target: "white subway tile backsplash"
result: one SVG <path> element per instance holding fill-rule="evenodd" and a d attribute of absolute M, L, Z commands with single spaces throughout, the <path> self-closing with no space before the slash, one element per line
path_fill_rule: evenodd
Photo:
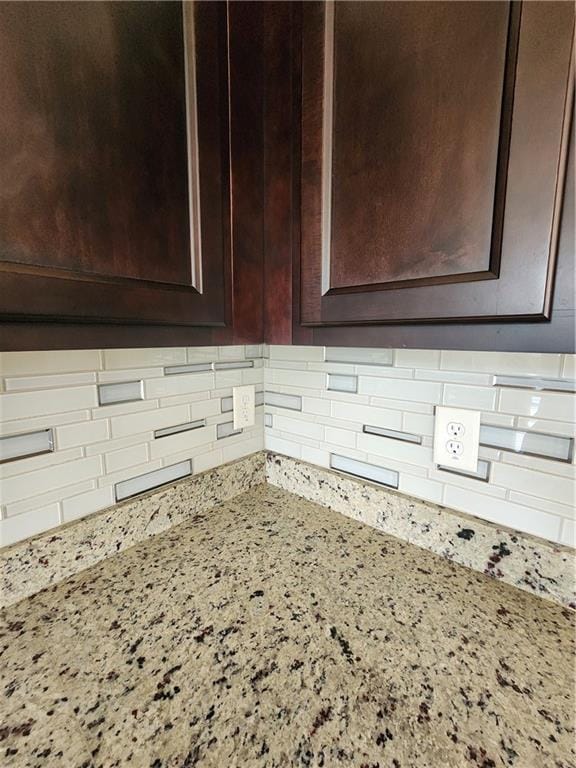
<path fill-rule="evenodd" d="M 209 444 L 216 440 L 216 424 L 202 428 L 166 437 L 153 441 L 150 446 L 150 455 L 152 459 L 164 458 L 169 455 L 192 449 L 198 446 Z"/>
<path fill-rule="evenodd" d="M 135 401 L 134 402 L 103 406 L 93 409 L 92 414 L 92 418 L 96 420 L 104 418 L 111 418 L 115 416 L 129 414 L 156 409 L 158 406 L 158 401 L 154 400 Z"/>
<path fill-rule="evenodd" d="M 112 487 L 108 487 L 91 490 L 85 493 L 76 494 L 67 498 L 62 501 L 62 514 L 63 522 L 69 522 L 104 509 L 114 504 L 114 495 Z"/>
<path fill-rule="evenodd" d="M 165 375 L 173 375 L 188 374 L 204 372 L 213 370 L 213 363 L 209 362 L 197 362 L 195 363 L 191 363 L 179 365 L 166 366 L 163 371 Z"/>
<path fill-rule="evenodd" d="M 446 384 L 444 388 L 444 394 L 443 401 L 444 405 L 452 407 L 458 407 L 476 410 L 490 411 L 495 409 L 498 390 L 491 388 L 478 387 L 455 384 Z"/>
<path fill-rule="evenodd" d="M 113 473 L 108 473 L 101 476 L 97 481 L 97 487 L 101 488 L 113 486 L 118 483 L 147 473 L 162 468 L 162 460 L 157 459 L 153 461 L 148 461 L 142 464 L 129 467 Z"/>
<path fill-rule="evenodd" d="M 265 442 L 266 449 L 270 451 L 284 454 L 296 458 L 300 458 L 302 449 L 300 444 L 296 441 L 292 441 L 273 435 L 266 435 Z"/>
<path fill-rule="evenodd" d="M 374 467 L 375 471 L 396 473 L 399 491 L 561 542 L 572 538 L 573 467 L 554 448 L 552 457 L 544 459 L 497 448 L 481 447 L 481 468 L 490 464 L 490 477 L 485 481 L 444 471 L 433 464 L 431 447 L 435 405 L 443 403 L 482 411 L 482 425 L 528 433 L 523 446 L 546 437 L 547 446 L 566 448 L 565 438 L 574 437 L 575 393 L 527 389 L 521 380 L 516 387 L 494 385 L 494 377 L 576 380 L 574 356 L 321 347 L 240 345 L 232 347 L 177 348 L 1 354 L 0 366 L 0 435 L 53 429 L 55 452 L 3 464 L 0 469 L 2 501 L 7 520 L 21 520 L 1 533 L 13 541 L 104 508 L 113 503 L 113 485 L 191 461 L 195 474 L 263 447 L 264 412 L 259 406 L 255 427 L 217 441 L 217 431 L 232 418 L 220 412 L 238 383 L 255 384 L 273 424 L 266 427 L 265 448 L 328 467 L 331 454 Z M 96 386 L 142 380 L 145 400 L 99 407 Z M 414 435 L 419 444 L 361 431 L 366 426 Z M 153 433 L 203 419 L 206 426 L 155 438 Z M 341 377 L 358 380 L 358 392 L 329 389 Z M 211 370 L 165 374 L 164 368 L 200 363 Z M 215 371 L 223 361 L 234 366 Z"/>
<path fill-rule="evenodd" d="M 442 502 L 443 488 L 442 483 L 436 481 L 407 474 L 400 474 L 399 481 L 398 490 L 404 493 L 439 504 Z"/>
<path fill-rule="evenodd" d="M 219 358 L 219 348 L 215 346 L 208 346 L 206 347 L 197 347 L 187 348 L 186 353 L 187 362 L 213 362 Z"/>
<path fill-rule="evenodd" d="M 357 376 L 338 374 L 328 374 L 328 390 L 352 393 L 356 393 L 358 390 L 358 380 Z"/>
<path fill-rule="evenodd" d="M 146 380 L 144 384 L 145 397 L 149 399 L 211 390 L 215 388 L 214 373 L 197 373 L 195 374 L 184 374 Z"/>
<path fill-rule="evenodd" d="M 222 370 L 245 369 L 254 368 L 254 360 L 225 360 L 223 361 L 219 361 L 214 363 L 214 370 L 218 371 Z"/>
<path fill-rule="evenodd" d="M 492 468 L 492 480 L 495 484 L 531 495 L 573 506 L 575 501 L 576 484 L 574 478 L 565 478 L 545 474 L 528 469 L 505 464 L 494 464 Z"/>
<path fill-rule="evenodd" d="M 55 451 L 19 459 L 0 465 L 2 511 L 10 517 L 22 517 L 22 527 L 11 526 L 10 540 L 92 513 L 113 503 L 113 485 L 192 459 L 197 472 L 263 447 L 263 416 L 260 408 L 254 427 L 224 440 L 222 448 L 216 444 L 221 398 L 230 396 L 234 385 L 252 382 L 258 390 L 257 405 L 264 403 L 262 345 L 239 345 L 231 347 L 126 349 L 28 353 L 3 353 L 0 358 L 0 437 L 27 432 L 53 430 Z M 35 527 L 31 525 L 39 505 L 58 504 L 59 516 L 52 515 Z M 142 399 L 100 405 L 97 392 L 108 402 L 135 396 Z M 287 400 L 301 408 L 300 388 L 297 396 Z M 318 382 L 325 382 L 324 374 L 310 374 Z M 310 359 L 323 359 L 323 348 L 313 355 Z M 181 372 L 181 366 L 193 366 L 194 373 Z M 183 430 L 183 426 L 198 423 L 196 428 Z M 164 434 L 163 430 L 177 429 L 173 434 Z M 136 386 L 137 393 L 125 392 Z"/>
<path fill-rule="evenodd" d="M 548 459 L 530 455 L 519 454 L 512 452 L 503 452 L 501 454 L 501 459 L 502 463 L 526 468 L 549 475 L 558 475 L 571 478 L 575 476 L 576 470 L 574 463 L 569 463 L 561 461 Z"/>
<path fill-rule="evenodd" d="M 394 365 L 398 367 L 409 368 L 426 368 L 435 369 L 440 367 L 440 350 L 422 350 L 396 349 L 395 354 Z"/>
<path fill-rule="evenodd" d="M 59 525 L 60 521 L 60 506 L 57 502 L 46 506 L 40 506 L 33 510 L 15 516 L 0 520 L 0 547 L 8 546 L 17 542 L 23 540 Z"/>
<path fill-rule="evenodd" d="M 238 443 L 224 445 L 222 449 L 222 455 L 224 463 L 231 462 L 262 449 L 262 442 L 260 436 L 237 442 Z"/>
<path fill-rule="evenodd" d="M 565 354 L 564 357 L 561 373 L 562 377 L 568 377 L 566 378 L 576 379 L 576 355 L 572 354 Z"/>
<path fill-rule="evenodd" d="M 83 446 L 102 441 L 107 440 L 109 436 L 109 429 L 107 420 L 97 420 L 99 421 L 81 422 L 56 428 L 56 441 L 58 450 L 79 446 Z"/>
<path fill-rule="evenodd" d="M 206 423 L 205 419 L 200 419 L 198 420 L 184 423 L 160 429 L 154 432 L 154 438 L 156 439 L 204 427 Z"/>
<path fill-rule="evenodd" d="M 274 345 L 269 347 L 269 356 L 270 360 L 276 360 L 280 361 L 285 360 L 303 362 L 320 362 L 324 361 L 324 347 Z"/>
<path fill-rule="evenodd" d="M 325 354 L 326 361 L 335 362 L 345 362 L 357 364 L 369 364 L 383 366 L 391 366 L 393 363 L 393 350 L 386 349 L 370 348 L 332 347 L 327 347 Z M 299 359 L 296 355 L 291 359 Z M 271 346 L 271 351 L 275 348 Z"/>
<path fill-rule="evenodd" d="M 218 466 L 224 463 L 221 446 L 219 448 L 202 452 L 202 453 L 194 457 L 193 464 L 193 468 L 195 475 Z"/>
<path fill-rule="evenodd" d="M 543 392 L 533 392 L 529 390 L 509 389 L 501 389 L 499 411 L 522 416 L 564 421 L 574 421 L 576 401 L 573 394 L 567 393 Z"/>
<path fill-rule="evenodd" d="M 438 383 L 408 380 L 401 380 L 361 376 L 360 375 L 358 393 L 393 399 L 410 400 L 427 403 L 440 403 L 442 394 L 442 385 Z"/>
<path fill-rule="evenodd" d="M 143 393 L 143 380 L 136 380 L 117 383 L 98 384 L 98 392 L 99 404 L 103 406 L 142 400 L 144 396 Z"/>
<path fill-rule="evenodd" d="M 232 360 L 232 361 L 244 359 L 246 357 L 245 352 L 245 345 L 228 345 L 224 346 L 217 347 L 219 360 Z"/>
<path fill-rule="evenodd" d="M 317 440 L 323 439 L 323 427 L 315 423 L 301 420 L 283 415 L 278 413 L 274 415 L 274 425 L 275 429 L 295 435 L 306 437 Z"/>
<path fill-rule="evenodd" d="M 104 455 L 106 473 L 111 473 L 146 462 L 148 459 L 148 451 L 147 444 L 140 444 L 108 453 Z"/>
<path fill-rule="evenodd" d="M 49 415 L 26 419 L 27 418 L 4 422 L 0 422 L 0 435 L 6 435 L 17 434 L 28 431 L 33 431 L 52 428 L 55 426 L 62 425 L 84 421 L 89 421 L 91 414 L 89 410 L 84 410 L 80 411 L 73 411 L 66 413 L 60 413 L 56 415 Z"/>
<path fill-rule="evenodd" d="M 189 416 L 189 407 L 184 405 L 157 409 L 114 417 L 110 419 L 112 436 L 115 438 L 148 431 L 152 431 L 187 421 Z"/>
<path fill-rule="evenodd" d="M 144 432 L 120 438 L 110 439 L 101 442 L 88 445 L 83 449 L 87 456 L 100 455 L 132 446 L 141 444 L 145 442 L 151 442 L 153 439 L 153 432 Z"/>
<path fill-rule="evenodd" d="M 363 432 L 365 433 L 416 444 L 422 444 L 422 438 L 420 435 L 403 431 L 387 429 L 371 425 L 363 425 Z"/>
<path fill-rule="evenodd" d="M 320 416 L 330 416 L 331 406 L 330 401 L 321 398 L 303 397 L 302 400 L 302 413 L 312 414 Z"/>
<path fill-rule="evenodd" d="M 487 460 L 478 459 L 476 470 L 465 470 L 447 466 L 438 465 L 437 469 L 441 472 L 446 472 L 483 481 L 487 481 L 489 479 L 490 471 L 490 464 Z"/>
<path fill-rule="evenodd" d="M 556 354 L 527 353 L 463 351 L 442 351 L 440 368 L 449 370 L 481 372 L 496 374 L 510 373 L 515 374 L 549 376 L 555 377 L 560 373 L 561 355 Z"/>
<path fill-rule="evenodd" d="M 466 384 L 481 386 L 489 386 L 493 385 L 493 376 L 486 373 L 460 372 L 441 370 L 422 370 L 418 369 L 414 371 L 414 378 L 420 380 L 438 381 L 447 383 Z"/>
<path fill-rule="evenodd" d="M 573 505 L 564 505 L 547 499 L 543 499 L 520 492 L 514 491 L 509 491 L 509 500 L 533 508 L 543 510 L 570 520 L 575 519 L 575 511 Z"/>
<path fill-rule="evenodd" d="M 49 374 L 60 374 L 85 371 L 90 372 L 101 370 L 102 365 L 101 352 L 97 350 L 66 350 L 62 351 L 5 352 L 0 353 L 0 375 L 4 377 Z"/>
<path fill-rule="evenodd" d="M 264 401 L 266 405 L 280 407 L 292 410 L 302 410 L 302 396 L 266 391 Z"/>
<path fill-rule="evenodd" d="M 483 494 L 474 492 L 453 486 L 445 486 L 444 504 L 458 510 L 472 514 L 498 524 L 556 541 L 559 541 L 560 529 L 560 519 L 556 516 L 528 507 L 500 499 L 492 499 L 488 501 Z"/>
<path fill-rule="evenodd" d="M 52 452 L 54 449 L 54 441 L 53 430 L 47 429 L 39 431 L 19 434 L 8 436 L 0 437 L 0 463 L 12 461 L 41 454 Z"/>
<path fill-rule="evenodd" d="M 402 421 L 401 428 L 407 432 L 418 434 L 424 436 L 428 436 L 432 437 L 434 432 L 434 416 L 432 415 L 419 414 L 408 412 L 404 412 L 402 415 Z"/>
<path fill-rule="evenodd" d="M 217 427 L 216 436 L 218 440 L 241 434 L 243 430 L 241 428 L 235 429 L 232 421 L 217 424 L 216 427 Z"/>
<path fill-rule="evenodd" d="M 41 497 L 33 497 L 8 504 L 5 508 L 7 518 L 27 512 L 31 512 L 38 509 L 39 505 L 45 506 L 62 501 L 64 495 L 74 496 L 80 494 L 85 493 L 94 489 L 96 485 L 95 480 L 88 480 L 63 488 L 58 488 L 49 492 L 44 492 Z"/>
<path fill-rule="evenodd" d="M 0 480 L 18 475 L 21 476 L 27 473 L 32 472 L 68 462 L 78 458 L 82 458 L 83 452 L 81 448 L 77 447 L 72 449 L 50 452 L 5 463 L 0 465 Z"/>
<path fill-rule="evenodd" d="M 270 382 L 273 384 L 281 384 L 291 386 L 297 386 L 310 389 L 324 389 L 326 385 L 326 374 L 321 372 L 301 371 L 296 375 L 289 370 L 277 369 L 272 368 L 270 371 Z"/>
<path fill-rule="evenodd" d="M 100 477 L 102 473 L 102 463 L 99 456 L 68 461 L 64 464 L 53 466 L 4 479 L 0 489 L 0 501 L 5 504 L 34 496 L 38 496 L 47 491 L 77 483 L 82 480 Z"/>
<path fill-rule="evenodd" d="M 69 411 L 89 408 L 97 406 L 96 386 L 83 386 L 58 389 L 52 389 L 18 393 L 8 393 L 0 394 L 0 421 L 7 421 L 21 418 L 26 419 L 35 416 L 44 416 Z"/>
<path fill-rule="evenodd" d="M 564 519 L 562 523 L 560 542 L 561 543 L 574 548 L 576 547 L 576 523 L 574 520 L 570 520 Z"/>
<path fill-rule="evenodd" d="M 357 405 L 332 401 L 331 415 L 336 418 L 362 424 L 368 423 L 385 428 L 394 429 L 400 429 L 402 422 L 402 413 L 388 408 L 379 408 L 363 405 Z"/>
<path fill-rule="evenodd" d="M 70 387 L 80 385 L 96 384 L 96 372 L 84 372 L 82 373 L 56 374 L 41 376 L 19 377 L 7 377 L 4 382 L 4 387 L 7 392 L 14 391 L 36 390 L 54 388 Z"/>
<path fill-rule="evenodd" d="M 387 457 L 418 466 L 432 466 L 432 448 L 425 446 L 413 444 L 367 434 L 359 434 L 357 437 L 357 448 L 371 454 L 375 454 L 383 457 Z"/>
<path fill-rule="evenodd" d="M 353 432 L 348 430 L 331 427 L 325 427 L 325 441 L 335 446 L 339 446 L 343 448 L 356 448 L 356 434 Z"/>
<path fill-rule="evenodd" d="M 120 370 L 102 371 L 97 373 L 97 379 L 98 383 L 115 383 L 125 381 L 131 381 L 149 378 L 155 378 L 163 375 L 163 367 L 148 367 L 142 368 Z"/>
<path fill-rule="evenodd" d="M 186 362 L 186 350 L 183 348 L 171 348 L 113 349 L 105 350 L 103 354 L 104 360 L 104 367 L 107 369 L 117 369 L 147 367 L 165 366 L 178 364 Z"/>
<path fill-rule="evenodd" d="M 263 344 L 257 344 L 255 345 L 245 345 L 244 349 L 244 353 L 246 358 L 261 358 L 263 350 L 262 351 Z"/>
<path fill-rule="evenodd" d="M 494 385 L 500 386 L 541 390 L 576 392 L 576 381 L 572 379 L 554 379 L 530 376 L 494 376 Z"/>
<path fill-rule="evenodd" d="M 350 458 L 346 456 L 331 454 L 330 459 L 330 465 L 332 469 L 363 478 L 370 481 L 390 487 L 394 488 L 398 487 L 399 478 L 398 473 L 392 470 L 377 466 Z"/>
<path fill-rule="evenodd" d="M 569 438 L 528 431 L 500 427 L 489 425 L 482 425 L 480 431 L 480 444 L 519 453 L 551 458 L 563 461 L 570 461 L 573 450 L 573 440 Z"/>
<path fill-rule="evenodd" d="M 564 422 L 528 417 L 516 417 L 516 423 L 519 428 L 531 430 L 537 432 L 555 434 L 570 437 L 576 437 L 576 421 L 572 422 L 568 421 Z"/>
<path fill-rule="evenodd" d="M 573 392 L 531 391 L 522 386 L 515 389 L 494 385 L 495 377 L 535 377 L 546 379 L 575 379 L 573 356 L 528 354 L 448 352 L 435 350 L 370 350 L 350 348 L 326 348 L 326 364 L 299 354 L 296 346 L 280 360 L 272 345 L 265 375 L 266 389 L 303 396 L 303 408 L 289 417 L 300 424 L 300 436 L 292 423 L 289 431 L 280 428 L 274 414 L 274 427 L 266 430 L 265 447 L 323 466 L 329 464 L 329 454 L 349 454 L 349 458 L 398 472 L 400 491 L 438 503 L 450 504 L 450 498 L 460 510 L 559 541 L 561 522 L 566 518 L 571 466 L 566 461 L 569 443 L 555 438 L 573 437 L 575 398 Z M 433 465 L 431 443 L 434 430 L 434 406 L 441 403 L 480 411 L 484 436 L 502 435 L 502 430 L 524 432 L 523 449 L 547 451 L 549 458 L 543 459 L 503 449 L 502 440 L 494 447 L 481 446 L 478 477 L 459 475 Z M 358 393 L 333 391 L 335 377 L 358 376 Z M 396 440 L 391 436 L 368 434 L 371 426 L 413 435 L 421 444 Z M 514 473 L 518 470 L 544 475 L 545 482 L 519 488 L 525 481 Z M 327 382 L 299 379 L 306 374 L 306 364 L 309 372 L 329 374 Z M 309 424 L 314 423 L 324 430 L 324 437 Z M 521 508 L 527 512 L 515 515 Z"/>
<path fill-rule="evenodd" d="M 120 501 L 183 478 L 192 473 L 192 466 L 190 461 L 184 461 L 176 464 L 158 469 L 116 484 L 114 489 L 116 501 Z"/>

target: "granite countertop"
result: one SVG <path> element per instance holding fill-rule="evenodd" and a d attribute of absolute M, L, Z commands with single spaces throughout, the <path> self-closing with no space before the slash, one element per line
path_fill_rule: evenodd
<path fill-rule="evenodd" d="M 6 609 L 1 616 L 0 760 L 3 766 L 98 766 L 205 767 L 350 766 L 357 768 L 567 768 L 576 766 L 574 747 L 574 613 L 453 563 L 273 487 L 263 485 Z"/>

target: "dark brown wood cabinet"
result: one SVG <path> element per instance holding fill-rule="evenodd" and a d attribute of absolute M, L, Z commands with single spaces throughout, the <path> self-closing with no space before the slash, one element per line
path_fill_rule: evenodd
<path fill-rule="evenodd" d="M 93 340 L 114 345 L 118 327 L 139 324 L 145 343 L 152 343 L 149 327 L 174 327 L 180 341 L 226 342 L 237 339 L 260 340 L 262 247 L 252 235 L 248 251 L 237 216 L 257 220 L 262 208 L 258 178 L 261 132 L 257 127 L 261 120 L 261 13 L 252 3 L 230 7 L 226 3 L 132 2 L 14 2 L 0 7 L 0 184 L 0 284 L 3 343 L 11 347 L 11 337 L 34 336 L 43 322 L 64 327 L 116 325 Z M 232 252 L 239 272 L 252 283 L 250 300 L 238 302 L 232 276 Z M 240 113 L 234 85 L 251 76 L 256 94 Z M 232 117 L 237 134 L 245 139 L 239 154 L 229 134 Z M 138 343 L 138 329 L 119 334 L 127 343 Z M 91 332 L 74 330 L 81 345 Z M 232 194 L 239 195 L 238 211 L 232 212 Z"/>
<path fill-rule="evenodd" d="M 303 4 L 301 22 L 301 146 L 300 185 L 301 256 L 300 323 L 305 326 L 550 319 L 567 151 L 572 91 L 573 4 L 562 2 L 507 3 L 503 2 L 331 2 Z"/>
<path fill-rule="evenodd" d="M 347 2 L 62 2 L 3 2 L 0 11 L 0 349 L 253 343 L 257 342 L 574 352 L 574 143 L 570 144 L 573 91 L 574 5 L 569 2 Z"/>

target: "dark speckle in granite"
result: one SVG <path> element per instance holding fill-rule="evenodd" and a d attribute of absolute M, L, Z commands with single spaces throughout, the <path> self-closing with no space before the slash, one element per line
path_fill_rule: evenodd
<path fill-rule="evenodd" d="M 261 486 L 205 514 L 192 514 L 188 520 L 4 610 L 1 616 L 0 761 L 3 767 L 112 768 L 122 766 L 169 768 L 280 768 L 285 766 L 338 768 L 574 768 L 574 612 L 485 576 L 270 486 Z M 504 539 L 494 555 L 506 558 Z"/>

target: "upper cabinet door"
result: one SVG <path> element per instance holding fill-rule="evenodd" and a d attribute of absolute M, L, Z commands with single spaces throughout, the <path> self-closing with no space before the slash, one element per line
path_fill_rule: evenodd
<path fill-rule="evenodd" d="M 302 4 L 301 321 L 306 325 L 520 319 L 546 319 L 549 313 L 573 85 L 571 61 L 574 21 L 572 2 L 331 2 Z"/>
<path fill-rule="evenodd" d="M 185 325 L 223 325 L 229 312 L 229 164 L 227 40 L 227 5 L 223 3 L 126 2 L 1 3 L 0 16 L 0 310 L 3 317 L 98 322 L 175 323 Z"/>

